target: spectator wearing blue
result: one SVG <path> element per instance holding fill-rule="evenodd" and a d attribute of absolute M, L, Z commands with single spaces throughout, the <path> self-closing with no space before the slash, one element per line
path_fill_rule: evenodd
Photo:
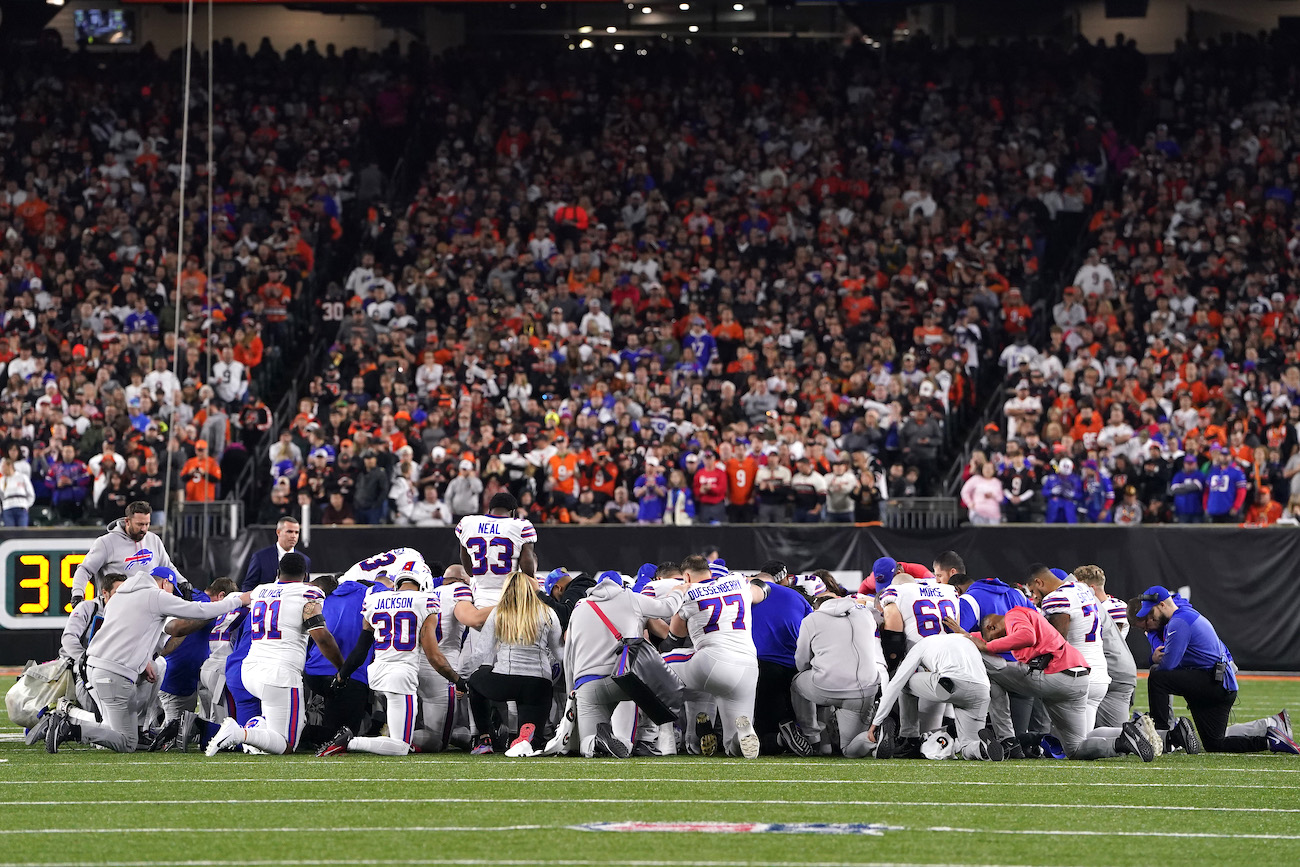
<path fill-rule="evenodd" d="M 1083 496 L 1083 483 L 1079 476 L 1075 475 L 1073 461 L 1069 458 L 1063 458 L 1058 462 L 1057 471 L 1044 477 L 1042 492 L 1046 501 L 1045 523 L 1051 524 L 1060 523 L 1078 524 L 1078 512 Z"/>
<path fill-rule="evenodd" d="M 373 659 L 373 648 L 362 665 L 357 668 L 343 686 L 336 688 L 332 686 L 337 670 L 312 642 L 308 650 L 304 671 L 304 685 L 324 700 L 322 724 L 317 731 L 315 726 L 304 729 L 303 739 L 309 744 L 329 740 L 342 726 L 358 733 L 369 703 L 368 666 Z M 380 579 L 380 583 L 368 580 L 338 582 L 332 577 L 323 587 L 319 578 L 315 582 L 326 594 L 322 612 L 327 626 L 345 659 L 359 640 L 363 625 L 362 606 L 369 593 L 388 591 L 387 579 Z"/>
<path fill-rule="evenodd" d="M 751 631 L 758 654 L 758 678 L 756 690 L 754 726 L 759 736 L 763 755 L 776 755 L 787 749 L 801 756 L 811 756 L 820 744 L 820 733 L 816 731 L 816 709 L 804 699 L 793 697 L 792 684 L 798 670 L 794 661 L 802 621 L 813 609 L 800 592 L 777 582 L 788 571 L 780 561 L 768 561 L 751 582 L 766 593 L 765 599 L 751 608 Z M 808 733 L 801 729 L 796 716 L 795 700 L 804 706 L 798 714 Z"/>
<path fill-rule="evenodd" d="M 1204 495 L 1204 506 L 1207 519 L 1212 523 L 1238 523 L 1241 519 L 1249 485 L 1246 475 L 1235 464 L 1232 454 L 1216 443 L 1211 448 L 1212 467 L 1206 476 L 1206 491 Z"/>
<path fill-rule="evenodd" d="M 1181 469 L 1172 477 L 1169 491 L 1173 502 L 1173 510 L 1176 522 L 1183 524 L 1198 524 L 1204 522 L 1204 497 L 1206 485 L 1206 477 L 1199 467 L 1196 455 L 1189 453 L 1183 456 Z"/>
<path fill-rule="evenodd" d="M 1230 736 L 1225 732 L 1238 691 L 1235 669 L 1227 649 L 1208 620 L 1188 604 L 1180 605 L 1168 588 L 1156 585 L 1148 588 L 1139 598 L 1141 604 L 1134 616 L 1150 630 L 1163 630 L 1163 643 L 1154 649 L 1148 681 L 1149 706 L 1157 729 L 1168 731 L 1173 728 L 1171 696 L 1182 696 L 1190 710 L 1202 746 L 1208 752 L 1237 753 L 1269 751 L 1300 755 L 1300 748 L 1282 727 L 1266 722 L 1260 735 Z"/>
<path fill-rule="evenodd" d="M 662 522 L 665 514 L 667 493 L 667 483 L 662 473 L 659 460 L 653 456 L 646 456 L 644 474 L 638 477 L 634 483 L 633 495 L 639 501 L 638 524 L 657 524 Z"/>

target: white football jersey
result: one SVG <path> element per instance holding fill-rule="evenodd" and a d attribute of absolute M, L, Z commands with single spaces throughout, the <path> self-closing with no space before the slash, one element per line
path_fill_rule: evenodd
<path fill-rule="evenodd" d="M 422 574 L 430 572 L 421 553 L 414 548 L 398 547 L 381 553 L 361 561 L 354 565 L 339 579 L 340 583 L 348 581 L 373 580 L 382 576 L 390 577 L 402 571 L 408 571 Z"/>
<path fill-rule="evenodd" d="M 439 615 L 439 597 L 435 594 L 404 590 L 369 594 L 364 599 L 362 611 L 363 619 L 372 626 L 375 638 L 373 659 L 368 668 L 368 678 L 371 689 L 392 693 L 414 695 L 418 689 L 419 657 L 424 654 L 420 644 L 420 634 L 426 618 Z"/>
<path fill-rule="evenodd" d="M 466 627 L 456 619 L 454 611 L 456 604 L 463 601 L 473 604 L 472 592 L 468 586 L 459 582 L 443 584 L 433 592 L 439 601 L 439 618 L 436 630 L 436 635 L 439 647 L 453 669 L 457 668 Z"/>
<path fill-rule="evenodd" d="M 1127 614 L 1127 605 L 1124 600 L 1108 595 L 1105 600 L 1101 602 L 1101 608 L 1108 613 L 1119 630 L 1121 637 L 1127 639 L 1130 627 L 1130 623 Z"/>
<path fill-rule="evenodd" d="M 669 591 L 673 588 L 680 586 L 683 582 L 681 578 L 676 578 L 656 579 L 651 581 L 644 586 L 640 593 L 649 597 L 655 598 Z"/>
<path fill-rule="evenodd" d="M 223 663 L 233 649 L 232 640 L 232 626 L 239 612 L 229 612 L 218 617 L 214 620 L 209 636 L 209 655 L 208 659 Z"/>
<path fill-rule="evenodd" d="M 1075 582 L 1067 582 L 1043 597 L 1040 607 L 1044 616 L 1050 620 L 1054 615 L 1069 614 L 1070 624 L 1066 634 L 1067 642 L 1079 650 L 1092 670 L 1091 680 L 1108 679 L 1105 657 L 1103 650 L 1102 610 L 1095 595 L 1089 587 Z"/>
<path fill-rule="evenodd" d="M 749 580 L 742 576 L 734 573 L 725 577 L 690 586 L 686 593 L 686 600 L 679 613 L 687 623 L 689 635 L 696 650 L 711 649 L 739 655 L 757 660 L 757 652 L 750 629 L 752 600 Z"/>
<path fill-rule="evenodd" d="M 536 531 L 530 521 L 503 517 L 482 515 L 465 517 L 457 524 L 455 532 L 462 548 L 468 552 L 472 566 L 470 578 L 475 605 L 479 607 L 494 605 L 499 601 L 506 577 L 519 568 L 519 558 L 525 544 L 536 543 Z"/>
<path fill-rule="evenodd" d="M 892 604 L 896 605 L 904 624 L 904 631 L 909 649 L 923 638 L 944 633 L 943 620 L 948 617 L 958 621 L 959 596 L 952 586 L 928 579 L 909 581 L 894 581 L 879 595 L 882 609 Z"/>
<path fill-rule="evenodd" d="M 244 672 L 256 669 L 261 680 L 267 685 L 300 687 L 309 637 L 303 623 L 303 609 L 309 602 L 324 602 L 325 595 L 318 587 L 305 582 L 278 582 L 261 585 L 252 591 L 249 609 L 250 649 L 243 664 Z"/>

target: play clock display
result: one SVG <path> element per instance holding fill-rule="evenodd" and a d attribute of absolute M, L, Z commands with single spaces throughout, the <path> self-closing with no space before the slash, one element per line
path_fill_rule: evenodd
<path fill-rule="evenodd" d="M 3 604 L 0 608 L 0 627 L 8 629 L 60 629 L 70 612 L 73 580 L 77 566 L 81 563 L 93 540 L 88 538 L 38 538 L 10 539 L 0 543 L 0 566 L 4 571 L 2 584 Z M 88 584 L 85 595 L 93 595 L 97 590 Z"/>

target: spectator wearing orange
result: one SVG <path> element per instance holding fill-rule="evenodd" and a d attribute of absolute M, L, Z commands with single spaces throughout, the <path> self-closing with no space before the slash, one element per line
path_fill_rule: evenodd
<path fill-rule="evenodd" d="M 195 442 L 195 456 L 189 459 L 182 469 L 182 475 L 185 479 L 185 497 L 188 502 L 213 502 L 216 498 L 216 485 L 221 479 L 221 472 L 217 461 L 208 454 L 208 441 L 200 439 Z"/>
<path fill-rule="evenodd" d="M 547 477 L 546 487 L 554 494 L 553 501 L 560 505 L 571 506 L 577 502 L 578 484 L 578 456 L 570 451 L 568 438 L 560 435 L 555 441 L 556 452 L 547 462 Z"/>
<path fill-rule="evenodd" d="M 1244 523 L 1250 526 L 1266 527 L 1276 524 L 1281 517 L 1283 512 L 1281 504 L 1272 498 L 1270 491 L 1266 486 L 1260 486 L 1257 491 L 1254 502 L 1247 511 Z"/>
<path fill-rule="evenodd" d="M 728 517 L 732 523 L 753 523 L 757 515 L 753 497 L 753 490 L 759 466 L 752 453 L 746 451 L 738 456 L 736 451 L 730 443 L 723 443 L 719 449 L 727 475 L 730 504 L 728 508 Z"/>

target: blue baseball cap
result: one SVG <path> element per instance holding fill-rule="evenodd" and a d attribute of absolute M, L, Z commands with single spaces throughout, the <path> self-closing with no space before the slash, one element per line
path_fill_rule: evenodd
<path fill-rule="evenodd" d="M 883 557 L 876 560 L 873 564 L 872 573 L 876 580 L 876 586 L 878 591 L 883 589 L 891 583 L 896 573 L 898 564 L 896 560 L 890 557 Z"/>
<path fill-rule="evenodd" d="M 548 596 L 551 592 L 560 579 L 568 575 L 567 571 L 562 567 L 558 567 L 547 574 L 544 581 L 544 591 Z"/>
<path fill-rule="evenodd" d="M 180 581 L 180 577 L 174 569 L 166 566 L 157 566 L 150 573 L 153 578 L 157 580 L 166 580 L 175 587 Z"/>
<path fill-rule="evenodd" d="M 1059 580 L 1063 582 L 1067 582 L 1071 580 L 1069 573 L 1062 569 L 1058 568 L 1052 568 L 1048 570 Z"/>
<path fill-rule="evenodd" d="M 641 593 L 648 584 L 653 581 L 657 571 L 655 564 L 647 562 L 641 565 L 637 572 L 632 588 L 634 592 Z"/>
<path fill-rule="evenodd" d="M 1145 619 L 1156 605 L 1171 598 L 1172 594 L 1164 587 L 1157 584 L 1146 589 L 1139 597 L 1143 603 L 1136 613 L 1137 619 Z"/>
<path fill-rule="evenodd" d="M 597 584 L 606 581 L 611 581 L 622 586 L 622 578 L 619 572 L 612 570 L 600 572 L 597 578 Z"/>

